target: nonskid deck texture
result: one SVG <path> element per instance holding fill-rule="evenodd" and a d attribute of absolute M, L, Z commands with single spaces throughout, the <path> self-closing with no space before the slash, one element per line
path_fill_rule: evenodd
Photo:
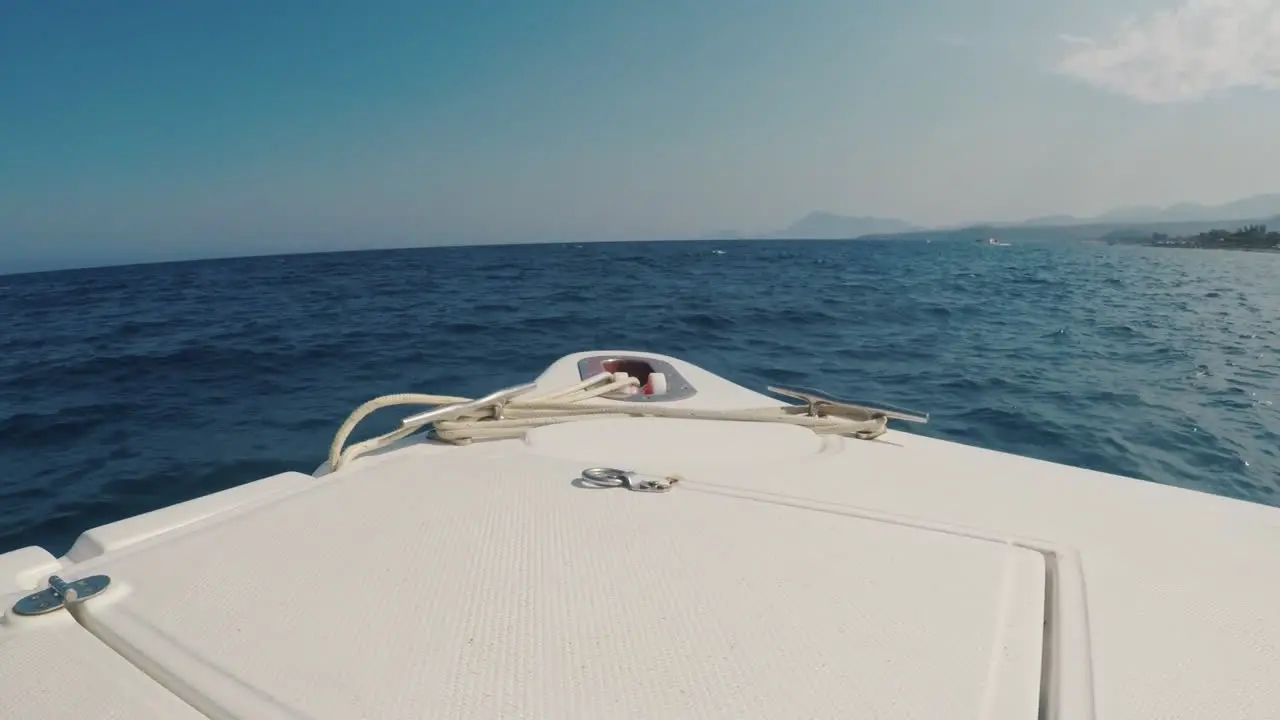
<path fill-rule="evenodd" d="M 0 626 L 0 717 L 439 718 L 1280 718 L 1280 510 L 891 431 L 875 440 L 855 440 L 780 424 L 649 418 L 603 418 L 534 428 L 525 437 L 451 446 L 410 439 L 316 479 L 289 473 L 92 531 L 60 562 L 32 548 L 0 557 L 5 608 L 55 573 L 69 580 L 103 573 L 113 580 L 106 592 L 45 616 L 21 617 L 9 610 Z M 758 407 L 777 403 L 670 357 L 697 393 L 677 403 L 701 408 Z M 683 478 L 667 493 L 636 492 L 584 482 L 581 472 L 598 465 Z M 579 380 L 578 355 L 552 365 L 538 385 L 557 388 Z"/>

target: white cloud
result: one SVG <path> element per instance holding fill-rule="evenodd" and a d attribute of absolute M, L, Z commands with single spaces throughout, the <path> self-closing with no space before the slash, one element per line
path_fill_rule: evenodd
<path fill-rule="evenodd" d="M 1070 45 L 1057 65 L 1058 71 L 1108 91 L 1124 95 L 1144 103 L 1170 103 L 1200 100 L 1212 94 L 1235 88 L 1280 89 L 1280 0 L 1185 0 L 1182 5 L 1125 22 L 1111 37 L 1095 38 L 1061 35 L 1059 39 Z"/>

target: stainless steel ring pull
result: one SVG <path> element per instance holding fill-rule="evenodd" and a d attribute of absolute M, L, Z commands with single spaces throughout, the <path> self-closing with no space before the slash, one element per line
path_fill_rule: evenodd
<path fill-rule="evenodd" d="M 671 489 L 673 484 L 679 478 L 644 475 L 631 471 L 605 467 L 593 467 L 582 471 L 581 478 L 598 487 L 624 487 L 629 490 L 640 492 L 665 492 Z"/>

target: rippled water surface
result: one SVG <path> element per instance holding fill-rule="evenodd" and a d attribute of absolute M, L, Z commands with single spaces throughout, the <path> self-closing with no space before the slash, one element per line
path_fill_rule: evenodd
<path fill-rule="evenodd" d="M 530 379 L 561 354 L 596 348 L 644 349 L 676 355 L 751 387 L 790 382 L 932 411 L 924 434 L 1273 505 L 1280 500 L 1280 255 L 1085 245 L 1031 245 L 1000 248 L 909 242 L 737 242 L 568 245 L 430 249 L 212 261 L 0 277 L 0 551 L 35 543 L 62 552 L 81 530 L 285 470 L 311 471 L 320 463 L 335 427 L 355 405 L 377 394 L 410 390 L 467 395 Z M 387 429 L 392 418 L 378 418 L 369 432 Z"/>

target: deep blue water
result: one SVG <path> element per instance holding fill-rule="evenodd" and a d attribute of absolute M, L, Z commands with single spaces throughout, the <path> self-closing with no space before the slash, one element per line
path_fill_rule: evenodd
<path fill-rule="evenodd" d="M 643 349 L 676 355 L 751 387 L 790 382 L 932 411 L 932 422 L 914 432 L 1273 505 L 1280 500 L 1280 255 L 1069 244 L 991 248 L 947 243 L 770 241 L 447 248 L 208 261 L 0 277 L 0 552 L 34 543 L 60 554 L 84 529 L 289 469 L 310 472 L 321 462 L 334 429 L 355 405 L 378 394 L 413 390 L 467 395 L 526 380 L 563 354 L 585 349 Z M 379 417 L 365 434 L 386 429 L 394 418 Z"/>

